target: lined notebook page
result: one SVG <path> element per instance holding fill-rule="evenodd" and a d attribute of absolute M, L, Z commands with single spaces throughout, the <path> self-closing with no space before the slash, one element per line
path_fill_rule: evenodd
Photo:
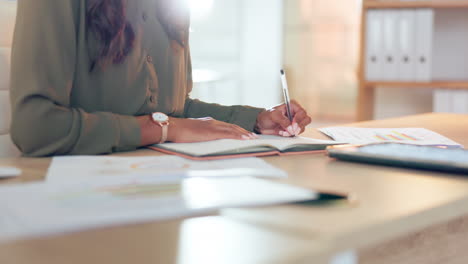
<path fill-rule="evenodd" d="M 191 143 L 167 143 L 155 145 L 155 146 L 178 152 L 184 153 L 196 156 L 202 156 L 217 153 L 227 153 L 225 152 L 235 153 L 239 150 L 244 150 L 250 148 L 254 150 L 258 149 L 258 147 L 268 147 L 272 150 L 283 150 L 294 145 L 321 144 L 331 144 L 338 143 L 335 141 L 323 140 L 301 137 L 286 138 L 284 137 L 264 135 L 259 135 L 259 139 L 249 140 L 242 140 L 226 139 L 203 142 Z"/>

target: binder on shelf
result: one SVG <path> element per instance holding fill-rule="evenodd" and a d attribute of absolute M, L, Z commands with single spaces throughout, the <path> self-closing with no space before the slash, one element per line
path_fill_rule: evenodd
<path fill-rule="evenodd" d="M 381 48 L 383 44 L 382 42 L 383 22 L 382 18 L 383 14 L 383 10 L 368 10 L 366 16 L 367 23 L 366 30 L 366 47 L 365 76 L 368 81 L 375 81 L 380 80 L 382 76 L 383 56 Z"/>
<path fill-rule="evenodd" d="M 393 9 L 383 10 L 383 73 L 381 79 L 385 81 L 393 81 L 397 80 L 398 76 L 397 59 L 397 50 L 398 46 L 397 42 L 398 38 L 398 29 L 397 24 L 399 11 Z"/>
<path fill-rule="evenodd" d="M 453 112 L 456 113 L 463 114 L 467 114 L 468 112 L 468 92 L 464 90 L 452 90 L 451 93 L 453 104 Z"/>
<path fill-rule="evenodd" d="M 399 11 L 397 26 L 398 37 L 397 38 L 397 67 L 398 73 L 397 80 L 402 81 L 412 81 L 415 79 L 416 57 L 415 51 L 416 45 L 415 41 L 416 27 L 415 21 L 416 17 L 416 10 L 412 9 L 404 9 Z"/>
<path fill-rule="evenodd" d="M 433 112 L 445 113 L 449 113 L 452 112 L 452 98 L 451 91 L 447 89 L 438 89 L 433 91 Z"/>
<path fill-rule="evenodd" d="M 415 77 L 415 81 L 428 82 L 432 80 L 432 71 L 433 49 L 433 42 L 434 20 L 434 13 L 433 9 L 423 8 L 425 9 L 418 9 L 414 12 L 416 12 L 416 60 Z"/>

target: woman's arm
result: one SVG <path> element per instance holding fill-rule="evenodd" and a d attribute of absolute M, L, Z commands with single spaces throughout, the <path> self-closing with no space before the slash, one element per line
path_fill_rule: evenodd
<path fill-rule="evenodd" d="M 238 105 L 234 106 L 225 106 L 217 104 L 207 103 L 200 101 L 201 100 L 187 98 L 184 112 L 184 116 L 188 118 L 197 118 L 209 116 L 217 120 L 237 125 L 249 131 L 254 131 L 256 123 L 257 118 L 258 114 L 266 109 L 252 107 L 248 106 L 242 106 Z"/>
<path fill-rule="evenodd" d="M 105 112 L 88 113 L 81 109 L 70 108 L 70 95 L 73 87 L 76 57 L 76 48 L 79 10 L 85 6 L 78 0 L 45 0 L 41 1 L 33 0 L 20 0 L 18 4 L 17 20 L 13 46 L 11 99 L 13 111 L 12 126 L 12 138 L 25 155 L 38 156 L 72 154 L 92 154 L 107 153 L 119 150 L 133 149 L 141 144 L 141 124 L 137 118 Z"/>
<path fill-rule="evenodd" d="M 293 118 L 291 123 L 286 116 L 286 109 L 284 104 L 272 108 L 267 110 L 265 109 L 239 105 L 233 106 L 224 106 L 217 104 L 206 103 L 196 99 L 192 99 L 187 95 L 184 111 L 184 116 L 197 118 L 202 117 L 209 116 L 217 120 L 237 125 L 249 131 L 254 131 L 262 134 L 279 135 L 287 137 L 297 135 L 304 132 L 305 128 L 311 121 L 311 119 L 303 108 L 294 99 L 291 103 Z M 190 49 L 187 54 L 188 65 L 187 66 L 188 86 L 192 88 L 192 73 Z M 192 91 L 189 88 L 189 94 Z"/>

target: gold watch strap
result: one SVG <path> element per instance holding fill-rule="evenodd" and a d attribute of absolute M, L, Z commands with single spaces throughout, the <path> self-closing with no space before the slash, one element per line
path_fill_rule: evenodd
<path fill-rule="evenodd" d="M 168 124 L 164 125 L 161 126 L 162 130 L 161 139 L 159 143 L 160 144 L 166 142 L 168 134 Z"/>

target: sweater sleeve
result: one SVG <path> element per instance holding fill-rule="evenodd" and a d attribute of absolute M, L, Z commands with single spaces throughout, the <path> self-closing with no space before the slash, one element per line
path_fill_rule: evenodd
<path fill-rule="evenodd" d="M 257 117 L 260 112 L 264 110 L 264 109 L 238 105 L 232 106 L 225 106 L 217 104 L 207 103 L 200 101 L 201 100 L 187 98 L 185 106 L 185 117 L 190 118 L 211 117 L 218 120 L 230 123 L 235 124 L 249 131 L 253 131 L 255 126 Z"/>
<path fill-rule="evenodd" d="M 125 116 L 107 112 L 97 112 L 91 113 L 70 106 L 70 96 L 73 88 L 77 49 L 77 32 L 81 0 L 45 0 L 41 1 L 33 0 L 19 0 L 18 5 L 17 18 L 13 45 L 11 79 L 11 92 L 12 114 L 11 135 L 14 142 L 23 153 L 28 156 L 41 156 L 75 154 L 94 154 L 109 153 L 115 151 L 135 149 L 140 143 L 141 137 L 140 128 L 136 118 L 132 116 Z"/>

